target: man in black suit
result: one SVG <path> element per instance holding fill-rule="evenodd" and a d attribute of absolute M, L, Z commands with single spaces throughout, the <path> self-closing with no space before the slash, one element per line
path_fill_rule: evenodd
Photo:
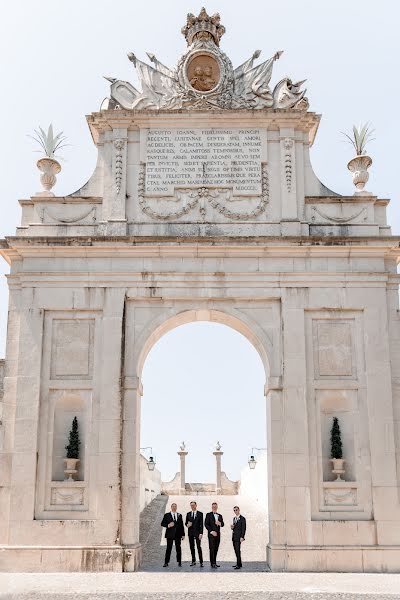
<path fill-rule="evenodd" d="M 177 503 L 171 503 L 171 511 L 165 514 L 161 523 L 161 526 L 166 528 L 165 537 L 167 541 L 167 547 L 166 549 L 164 567 L 168 567 L 172 549 L 175 540 L 176 556 L 179 567 L 181 567 L 181 542 L 184 538 L 185 534 L 182 516 L 181 514 L 177 512 Z"/>
<path fill-rule="evenodd" d="M 194 500 L 190 503 L 191 511 L 187 513 L 185 523 L 188 528 L 188 536 L 192 559 L 191 567 L 196 565 L 195 544 L 196 543 L 200 565 L 200 567 L 203 567 L 203 558 L 201 544 L 203 533 L 203 513 L 197 510 L 197 504 Z"/>
<path fill-rule="evenodd" d="M 240 514 L 240 508 L 236 505 L 233 510 L 235 515 L 233 519 L 233 524 L 231 525 L 232 533 L 232 540 L 237 562 L 233 567 L 234 569 L 238 569 L 242 568 L 241 553 L 241 543 L 245 541 L 246 525 L 246 521 L 245 517 Z"/>
<path fill-rule="evenodd" d="M 216 563 L 218 551 L 220 543 L 220 530 L 224 525 L 223 516 L 217 512 L 218 506 L 215 501 L 212 505 L 212 512 L 207 513 L 205 520 L 205 526 L 208 532 L 209 547 L 210 553 L 210 562 L 212 568 L 218 568 L 221 566 Z"/>

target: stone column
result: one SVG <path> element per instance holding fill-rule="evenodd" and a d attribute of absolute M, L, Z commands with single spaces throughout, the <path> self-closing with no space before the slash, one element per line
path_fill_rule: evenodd
<path fill-rule="evenodd" d="M 221 494 L 222 492 L 221 475 L 221 458 L 223 454 L 222 450 L 217 450 L 213 452 L 213 453 L 216 459 L 216 492 L 217 494 Z"/>
<path fill-rule="evenodd" d="M 178 454 L 180 458 L 180 493 L 181 495 L 185 494 L 185 486 L 186 482 L 185 473 L 185 464 L 186 456 L 188 452 L 184 450 L 179 450 Z"/>

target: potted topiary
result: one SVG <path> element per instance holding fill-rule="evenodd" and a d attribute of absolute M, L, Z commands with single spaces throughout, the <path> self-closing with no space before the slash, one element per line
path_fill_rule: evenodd
<path fill-rule="evenodd" d="M 372 140 L 373 130 L 370 129 L 370 125 L 367 123 L 358 128 L 353 125 L 353 130 L 351 135 L 344 133 L 345 136 L 353 147 L 356 153 L 355 157 L 349 161 L 347 167 L 353 175 L 353 182 L 357 190 L 354 195 L 371 195 L 364 188 L 369 178 L 368 168 L 372 165 L 372 158 L 366 154 L 366 146 L 368 142 Z"/>
<path fill-rule="evenodd" d="M 339 422 L 337 417 L 334 417 L 332 426 L 331 431 L 331 452 L 332 472 L 337 476 L 336 481 L 343 481 L 340 476 L 345 473 L 344 465 L 345 459 L 342 458 L 342 447 L 341 434 Z"/>
<path fill-rule="evenodd" d="M 69 443 L 65 448 L 67 451 L 67 455 L 64 460 L 66 465 L 64 472 L 66 476 L 66 481 L 73 481 L 74 477 L 73 476 L 77 474 L 77 466 L 79 462 L 79 453 L 80 441 L 79 436 L 78 421 L 76 415 L 73 419 L 71 429 L 69 433 Z"/>
<path fill-rule="evenodd" d="M 66 146 L 65 142 L 66 138 L 61 132 L 55 135 L 54 136 L 52 124 L 50 124 L 47 133 L 39 126 L 39 130 L 35 130 L 35 136 L 29 136 L 38 143 L 41 149 L 40 151 L 44 153 L 44 157 L 40 158 L 37 162 L 37 167 L 42 173 L 40 180 L 45 191 L 38 192 L 35 196 L 46 197 L 54 197 L 54 193 L 50 191 L 54 186 L 56 182 L 56 176 L 61 170 L 61 165 L 55 157 L 55 153 L 62 148 Z"/>

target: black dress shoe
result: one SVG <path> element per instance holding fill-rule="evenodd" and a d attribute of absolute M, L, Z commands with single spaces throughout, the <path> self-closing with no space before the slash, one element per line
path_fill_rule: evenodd
<path fill-rule="evenodd" d="M 163 568 L 164 566 L 164 568 L 169 566 L 168 563 L 164 563 Z"/>
<path fill-rule="evenodd" d="M 220 568 L 220 565 L 219 564 L 215 564 L 215 568 Z"/>
<path fill-rule="evenodd" d="M 179 567 L 182 567 L 182 563 L 180 561 L 178 564 Z"/>
<path fill-rule="evenodd" d="M 216 565 L 212 564 L 211 563 L 211 568 L 215 569 L 216 567 Z"/>
<path fill-rule="evenodd" d="M 235 571 L 236 570 L 240 570 L 242 568 L 239 566 L 234 566 Z"/>
<path fill-rule="evenodd" d="M 192 561 L 190 565 L 191 566 L 195 566 L 196 565 L 196 561 Z"/>
<path fill-rule="evenodd" d="M 200 567 L 203 568 L 204 566 L 204 564 L 202 563 L 200 563 Z"/>

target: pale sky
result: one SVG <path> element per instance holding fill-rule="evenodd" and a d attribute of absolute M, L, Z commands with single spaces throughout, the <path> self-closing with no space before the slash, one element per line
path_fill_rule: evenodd
<path fill-rule="evenodd" d="M 110 86 L 101 76 L 106 75 L 135 82 L 134 69 L 125 54 L 130 51 L 147 60 L 145 51 L 153 52 L 166 64 L 174 67 L 185 47 L 185 41 L 180 32 L 188 12 L 199 12 L 201 5 L 190 0 L 115 1 L 107 0 L 19 0 L 2 4 L 0 24 L 0 65 L 2 126 L 0 196 L 0 236 L 13 235 L 20 218 L 18 199 L 28 197 L 40 189 L 33 143 L 27 136 L 39 125 L 46 128 L 51 121 L 57 130 L 63 130 L 71 145 L 64 152 L 65 161 L 55 191 L 60 195 L 67 195 L 80 187 L 89 177 L 95 165 L 96 153 L 84 116 L 98 109 Z M 324 184 L 342 194 L 353 194 L 351 176 L 345 167 L 353 152 L 339 133 L 360 122 L 371 121 L 376 131 L 376 139 L 368 148 L 373 161 L 368 189 L 379 196 L 393 199 L 387 215 L 395 233 L 399 233 L 400 223 L 397 193 L 399 121 L 397 104 L 400 94 L 399 61 L 400 47 L 398 2 L 393 1 L 360 0 L 325 2 L 319 0 L 253 1 L 215 0 L 205 6 L 209 13 L 219 11 L 227 31 L 220 44 L 236 66 L 259 48 L 265 60 L 278 50 L 285 52 L 275 65 L 272 85 L 286 75 L 296 80 L 306 79 L 310 109 L 323 115 L 317 139 L 311 153 L 314 170 Z M 238 476 L 238 463 L 228 460 L 228 450 L 246 458 L 248 447 L 262 442 L 251 435 L 242 441 L 238 432 L 226 426 L 233 405 L 238 410 L 243 404 L 243 388 L 230 388 L 227 370 L 216 370 L 209 349 L 220 348 L 220 354 L 248 384 L 246 374 L 259 372 L 258 358 L 251 346 L 234 332 L 196 324 L 173 331 L 154 348 L 145 367 L 145 401 L 157 412 L 166 400 L 182 407 L 188 402 L 217 401 L 223 414 L 226 469 L 232 477 Z M 198 480 L 200 476 L 211 480 L 214 474 L 209 447 L 215 436 L 215 431 L 205 433 L 201 449 L 190 419 L 183 428 L 187 430 L 186 441 L 193 439 L 193 460 L 189 469 L 190 477 Z M 183 360 L 189 354 L 194 357 L 190 372 L 193 379 L 193 392 L 188 385 L 177 360 L 167 385 L 156 385 L 172 356 L 180 354 Z M 0 356 L 4 355 L 7 307 L 6 278 L 0 277 Z M 174 451 L 183 434 L 179 428 L 176 439 L 165 441 L 169 461 L 178 461 Z M 146 407 L 143 417 L 145 446 L 161 434 L 147 429 L 148 415 Z M 246 399 L 253 404 L 263 383 L 247 387 Z M 7 265 L 0 263 L 0 275 L 7 272 Z M 161 450 L 158 446 L 157 457 L 161 465 Z"/>

